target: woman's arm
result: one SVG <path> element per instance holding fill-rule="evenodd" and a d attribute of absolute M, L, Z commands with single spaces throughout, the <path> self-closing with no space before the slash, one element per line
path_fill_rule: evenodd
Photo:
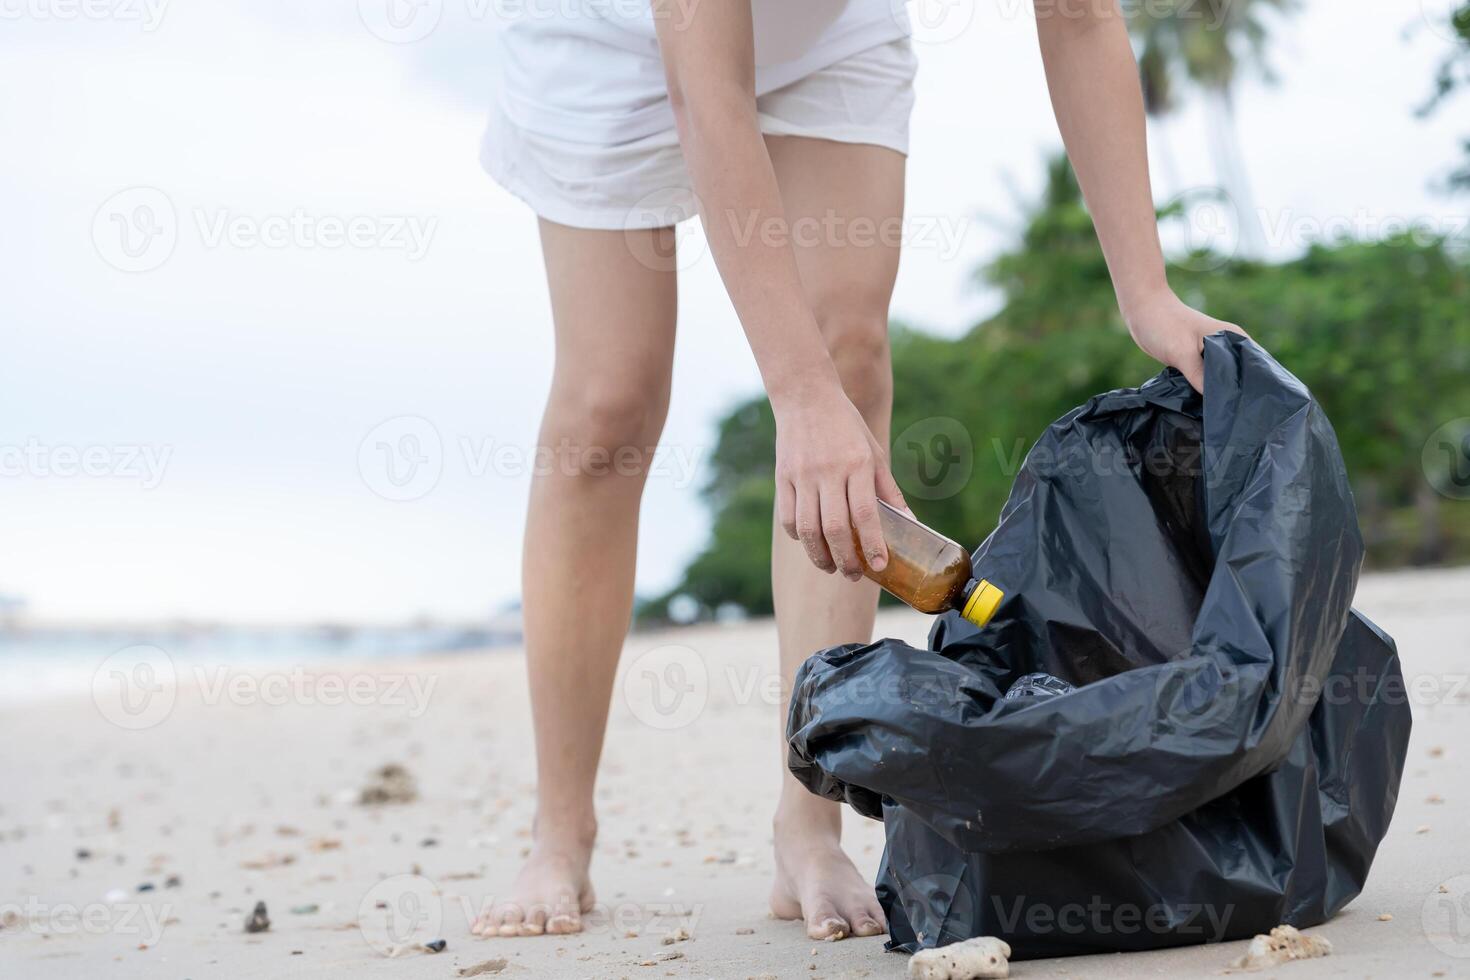
<path fill-rule="evenodd" d="M 654 0 L 655 20 L 683 154 L 699 198 L 704 229 L 722 277 L 756 358 L 777 422 L 777 498 L 780 521 L 789 535 L 802 541 L 814 563 L 828 572 L 839 567 L 848 578 L 860 578 L 861 568 L 851 537 L 856 527 L 869 565 L 878 571 L 887 563 L 875 498 L 905 508 L 889 470 L 886 454 L 846 395 L 811 310 L 805 300 L 789 236 L 761 234 L 761 229 L 787 230 L 776 178 L 758 123 L 754 89 L 754 58 L 750 3 L 728 1 L 691 6 L 678 0 Z"/>
<path fill-rule="evenodd" d="M 1202 341 L 1210 333 L 1241 328 L 1194 311 L 1177 298 L 1167 283 L 1148 171 L 1145 114 L 1136 61 L 1129 40 L 1126 21 L 1113 0 L 1061 0 L 1036 7 L 1040 44 L 1055 115 L 1104 250 L 1122 314 L 1136 343 L 1148 354 L 1182 372 L 1197 390 L 1203 390 Z"/>

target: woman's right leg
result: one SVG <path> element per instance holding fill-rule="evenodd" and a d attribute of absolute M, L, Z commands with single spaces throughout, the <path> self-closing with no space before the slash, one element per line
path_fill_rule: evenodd
<path fill-rule="evenodd" d="M 523 614 L 536 749 L 537 794 L 532 851 L 509 893 L 480 918 L 473 931 L 480 936 L 577 932 L 594 899 L 588 871 L 596 830 L 593 793 L 617 662 L 631 618 L 639 506 L 647 468 L 662 429 L 668 402 L 676 321 L 676 278 L 671 259 L 667 269 L 652 269 L 647 256 L 672 256 L 674 234 L 671 228 L 624 232 L 577 229 L 542 220 L 541 235 L 556 334 L 556 368 L 538 439 L 542 455 L 554 464 L 533 476 L 523 553 Z"/>

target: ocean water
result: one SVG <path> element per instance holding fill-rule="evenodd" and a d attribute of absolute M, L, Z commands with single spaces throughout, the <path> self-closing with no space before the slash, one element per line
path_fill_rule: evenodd
<path fill-rule="evenodd" d="M 207 669 L 223 666 L 243 670 L 284 670 L 300 666 L 329 666 L 333 663 L 397 659 L 516 646 L 522 641 L 518 631 L 471 627 L 416 626 L 408 627 L 360 628 L 351 627 L 106 630 L 0 630 L 0 704 L 89 694 L 99 671 L 121 659 L 164 656 L 181 668 L 198 666 Z"/>

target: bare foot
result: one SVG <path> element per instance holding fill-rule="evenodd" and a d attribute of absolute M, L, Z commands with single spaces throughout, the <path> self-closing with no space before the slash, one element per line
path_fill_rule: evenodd
<path fill-rule="evenodd" d="M 560 935 L 581 932 L 582 914 L 592 909 L 595 898 L 588 872 L 593 839 L 588 836 L 573 839 L 538 840 L 515 880 L 506 899 L 496 903 L 478 918 L 471 930 L 473 934 L 484 938 L 514 936 Z"/>
<path fill-rule="evenodd" d="M 805 921 L 809 938 L 830 940 L 878 935 L 886 931 L 887 926 L 872 885 L 863 878 L 840 846 L 838 830 L 825 821 L 814 821 L 796 826 L 778 816 L 775 833 L 775 852 L 777 871 L 770 899 L 771 913 L 779 918 Z"/>

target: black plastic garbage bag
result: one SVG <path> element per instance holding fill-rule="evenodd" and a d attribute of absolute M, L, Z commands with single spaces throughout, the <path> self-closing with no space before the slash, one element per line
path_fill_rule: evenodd
<path fill-rule="evenodd" d="M 885 821 L 887 844 L 877 888 L 891 928 L 890 948 L 913 951 L 980 935 L 998 935 L 1020 958 L 1160 947 L 1246 937 L 1283 923 L 1305 926 L 1324 921 L 1359 893 L 1394 808 L 1411 725 L 1394 643 L 1351 607 L 1363 549 L 1341 455 L 1331 426 L 1304 386 L 1252 342 L 1228 332 L 1205 341 L 1206 400 L 1172 369 L 1137 388 L 1104 393 L 1052 425 L 1028 455 L 996 529 L 975 554 L 976 573 L 1007 591 L 1005 601 L 983 630 L 950 613 L 935 624 L 927 651 L 895 641 L 834 648 L 811 657 L 798 673 L 788 725 L 789 767 L 809 789 Z"/>

